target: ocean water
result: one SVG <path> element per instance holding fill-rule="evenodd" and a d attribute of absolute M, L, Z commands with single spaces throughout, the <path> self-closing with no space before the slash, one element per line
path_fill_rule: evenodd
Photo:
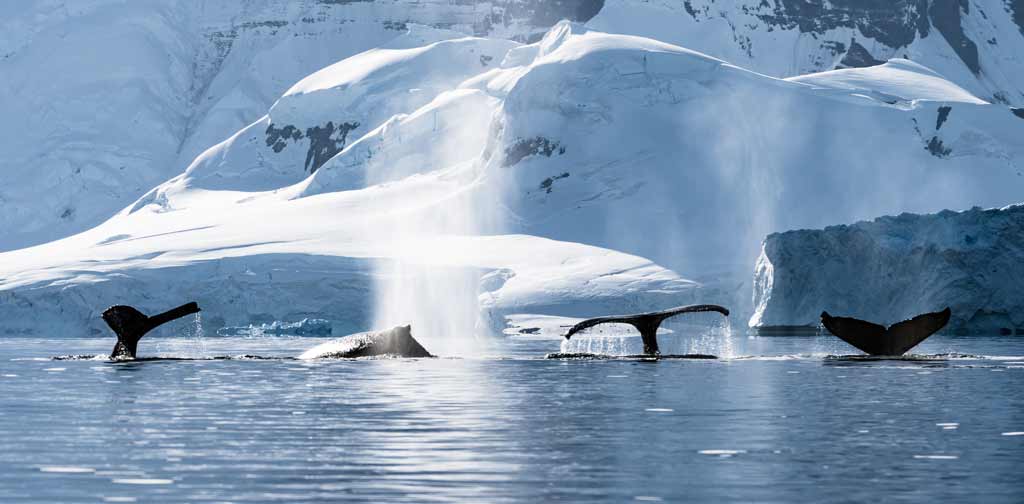
<path fill-rule="evenodd" d="M 14 337 L 0 340 L 0 502 L 406 502 L 435 501 L 496 502 L 591 501 L 828 502 L 1024 502 L 1024 337 L 933 337 L 914 350 L 928 359 L 862 360 L 829 357 L 856 352 L 832 337 L 730 337 L 718 346 L 730 355 L 720 360 L 546 360 L 543 354 L 559 351 L 559 340 L 539 337 L 509 338 L 477 357 L 410 360 L 391 359 L 303 362 L 289 359 L 324 339 L 289 337 L 146 338 L 139 354 L 193 359 L 112 363 L 103 359 L 53 360 L 56 355 L 109 353 L 112 338 L 83 339 Z M 206 359 L 245 354 L 263 358 Z"/>

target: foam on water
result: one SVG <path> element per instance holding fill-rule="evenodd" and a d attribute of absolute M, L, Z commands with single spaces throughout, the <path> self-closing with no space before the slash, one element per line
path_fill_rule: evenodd
<path fill-rule="evenodd" d="M 170 479 L 152 478 L 116 478 L 111 480 L 114 484 L 137 485 L 169 485 L 174 483 L 174 480 Z"/>
<path fill-rule="evenodd" d="M 722 457 L 728 457 L 739 454 L 746 453 L 746 450 L 719 449 L 706 449 L 704 450 L 699 450 L 698 453 L 704 455 L 710 455 Z"/>
<path fill-rule="evenodd" d="M 84 474 L 97 472 L 94 468 L 70 466 L 43 466 L 39 468 L 39 472 L 54 473 L 77 474 Z"/>

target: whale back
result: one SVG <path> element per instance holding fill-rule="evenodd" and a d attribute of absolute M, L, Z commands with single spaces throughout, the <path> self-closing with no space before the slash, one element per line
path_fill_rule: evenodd
<path fill-rule="evenodd" d="M 300 355 L 299 359 L 334 358 L 351 358 L 385 356 L 411 357 L 415 358 L 434 357 L 419 342 L 412 337 L 411 326 L 406 325 L 383 331 L 354 334 L 312 348 Z"/>

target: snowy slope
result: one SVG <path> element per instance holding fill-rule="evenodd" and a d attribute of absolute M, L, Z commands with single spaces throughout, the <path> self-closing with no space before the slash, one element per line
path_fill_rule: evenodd
<path fill-rule="evenodd" d="M 648 39 L 600 33 L 569 24 L 554 28 L 537 48 L 536 58 L 523 65 L 513 65 L 469 83 L 504 100 L 494 128 L 498 133 L 483 155 L 489 172 L 504 191 L 514 231 L 611 248 L 646 257 L 685 276 L 732 294 L 721 301 L 743 312 L 749 309 L 749 278 L 761 239 L 771 231 L 820 226 L 896 212 L 968 208 L 974 204 L 1003 205 L 1019 200 L 1024 181 L 1020 174 L 1024 121 L 1005 107 L 967 98 L 953 85 L 937 86 L 932 73 L 916 87 L 907 83 L 905 72 L 878 76 L 875 83 L 888 94 L 898 86 L 904 96 L 894 100 L 844 87 L 830 75 L 819 75 L 814 85 L 768 78 L 684 49 Z"/>
<path fill-rule="evenodd" d="M 589 24 L 596 29 L 647 36 L 701 51 L 738 65 L 777 77 L 788 77 L 838 68 L 874 65 L 893 58 L 906 58 L 932 69 L 985 100 L 1024 106 L 1024 61 L 1019 56 L 1024 50 L 1024 3 L 1017 0 L 935 0 L 886 1 L 866 0 L 646 0 L 608 0 L 602 10 Z"/>
<path fill-rule="evenodd" d="M 385 44 L 402 45 L 394 39 L 408 33 L 406 48 L 466 35 L 532 41 L 561 18 L 591 22 L 592 27 L 611 32 L 636 34 L 678 44 L 772 76 L 788 77 L 840 67 L 877 63 L 903 56 L 934 70 L 985 101 L 1023 105 L 1024 4 L 1017 0 L 917 0 L 906 2 L 791 0 L 608 0 L 495 0 L 484 2 L 453 2 L 441 0 L 384 0 L 349 2 L 323 0 L 222 2 L 213 0 L 123 1 L 116 0 L 44 1 L 6 3 L 0 32 L 0 111 L 10 118 L 0 128 L 0 172 L 5 183 L 0 189 L 0 251 L 61 238 L 95 225 L 160 182 L 180 173 L 201 153 L 262 117 L 285 90 L 307 75 L 344 58 Z M 337 140 L 346 129 L 325 133 L 326 120 L 315 133 Z M 346 128 L 331 117 L 333 128 Z"/>
<path fill-rule="evenodd" d="M 854 92 L 884 101 L 904 101 L 921 100 L 978 104 L 987 103 L 928 68 L 905 59 L 892 59 L 885 63 L 870 67 L 841 69 L 792 77 L 787 79 L 792 82 L 798 82 L 825 89 L 833 89 L 843 92 Z"/>
<path fill-rule="evenodd" d="M 755 294 L 756 311 L 750 322 L 751 326 L 794 325 L 818 325 L 820 311 L 826 310 L 835 315 L 848 315 L 884 323 L 893 323 L 926 312 L 951 307 L 953 312 L 949 328 L 953 331 L 996 334 L 1024 330 L 1024 298 L 1019 285 L 1024 273 L 1024 206 L 1016 205 L 998 209 L 984 210 L 977 208 L 961 212 L 946 211 L 927 215 L 906 214 L 817 230 L 801 230 L 770 235 L 765 241 L 758 263 Z"/>
<path fill-rule="evenodd" d="M 296 81 L 338 60 L 393 41 L 403 34 L 411 47 L 449 38 L 476 35 L 527 39 L 562 18 L 589 19 L 601 5 L 586 1 L 546 2 L 531 0 L 499 0 L 481 3 L 434 0 L 393 0 L 369 2 L 339 2 L 323 0 L 225 2 L 218 0 L 121 1 L 116 0 L 4 2 L 4 16 L 0 24 L 0 112 L 8 118 L 0 128 L 0 176 L 4 182 L 0 190 L 0 251 L 56 239 L 94 226 L 159 183 L 181 172 L 200 153 L 266 114 L 271 104 Z"/>
<path fill-rule="evenodd" d="M 193 297 L 208 307 L 203 321 L 212 328 L 321 317 L 353 330 L 413 323 L 435 349 L 449 335 L 500 333 L 509 315 L 585 316 L 701 301 L 728 304 L 741 321 L 752 313 L 750 277 L 762 237 L 770 232 L 852 221 L 886 213 L 1004 205 L 1019 199 L 1024 183 L 1018 167 L 1024 157 L 1024 120 L 1005 106 L 976 99 L 928 69 L 895 60 L 881 71 L 821 73 L 804 81 L 771 78 L 683 48 L 647 38 L 598 32 L 573 23 L 558 23 L 538 42 L 527 46 L 469 37 L 415 48 L 378 50 L 336 64 L 301 81 L 271 108 L 265 125 L 243 128 L 229 140 L 204 152 L 184 173 L 159 186 L 101 226 L 62 241 L 0 255 L 0 315 L 27 330 L 41 321 L 60 320 L 60 330 L 96 329 L 95 314 L 114 301 L 144 304 L 152 310 Z M 367 104 L 351 108 L 367 126 L 350 130 L 340 151 L 311 174 L 303 164 L 309 152 L 308 133 L 276 152 L 265 136 L 279 111 L 296 130 L 322 124 L 336 105 Z M 437 74 L 404 70 L 428 64 Z M 477 54 L 495 55 L 485 66 Z"/>
<path fill-rule="evenodd" d="M 418 233 L 410 229 L 430 229 L 421 213 L 455 212 L 449 196 L 463 188 L 438 176 L 427 181 L 409 180 L 359 191 L 337 192 L 293 201 L 269 199 L 237 204 L 228 193 L 217 212 L 204 208 L 161 212 L 153 206 L 127 216 L 121 215 L 90 231 L 53 243 L 3 254 L 0 263 L 0 315 L 7 333 L 99 334 L 105 330 L 97 314 L 110 304 L 129 302 L 153 313 L 178 300 L 196 300 L 204 310 L 202 320 L 207 329 L 310 318 L 331 319 L 338 333 L 355 332 L 396 320 L 416 326 L 418 339 L 441 354 L 470 352 L 473 332 L 486 334 L 503 328 L 505 313 L 564 313 L 578 316 L 604 310 L 695 301 L 697 285 L 643 258 L 588 246 L 521 235 L 461 236 Z M 396 312 L 376 313 L 375 304 L 391 287 L 398 287 Z M 428 192 L 434 196 L 402 208 L 403 196 L 411 192 Z"/>
<path fill-rule="evenodd" d="M 188 167 L 185 176 L 189 187 L 211 189 L 268 190 L 298 182 L 314 172 L 352 141 L 379 127 L 386 121 L 398 115 L 412 112 L 432 101 L 440 93 L 454 88 L 465 79 L 486 70 L 495 58 L 499 58 L 517 44 L 509 41 L 477 38 L 461 38 L 438 42 L 421 47 L 398 49 L 392 47 L 409 45 L 408 36 L 401 36 L 385 48 L 373 49 L 327 67 L 303 79 L 286 92 L 271 108 L 268 114 L 218 145 L 207 150 Z"/>

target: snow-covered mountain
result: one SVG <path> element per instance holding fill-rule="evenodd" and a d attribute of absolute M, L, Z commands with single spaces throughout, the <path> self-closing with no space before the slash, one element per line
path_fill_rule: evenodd
<path fill-rule="evenodd" d="M 839 68 L 870 66 L 895 58 L 906 58 L 929 67 L 985 100 L 1024 107 L 1024 62 L 1019 56 L 1024 50 L 1024 0 L 748 0 L 609 0 L 589 25 L 597 29 L 647 36 L 707 53 L 747 68 L 780 78 Z"/>
<path fill-rule="evenodd" d="M 1024 264 L 1024 204 L 997 209 L 984 210 L 977 208 L 961 212 L 946 211 L 928 215 L 903 214 L 850 225 L 831 226 L 821 230 L 801 230 L 770 235 L 766 240 L 757 267 L 755 298 L 756 310 L 750 325 L 756 327 L 786 325 L 817 326 L 820 312 L 826 310 L 835 315 L 847 315 L 885 323 L 892 323 L 949 306 L 953 313 L 948 330 L 973 333 L 1006 334 L 1024 330 L 1024 297 L 1020 289 Z"/>
<path fill-rule="evenodd" d="M 192 298 L 208 309 L 203 322 L 213 327 L 322 317 L 350 330 L 412 322 L 430 348 L 445 348 L 444 334 L 496 333 L 516 314 L 581 316 L 698 301 L 728 303 L 743 322 L 752 313 L 750 277 L 762 238 L 772 231 L 818 227 L 891 213 L 1005 205 L 1018 200 L 1024 188 L 1023 114 L 979 98 L 924 66 L 898 58 L 878 67 L 842 69 L 780 80 L 653 39 L 597 31 L 564 21 L 531 45 L 474 37 L 416 44 L 417 32 L 404 33 L 381 48 L 335 63 L 297 82 L 256 121 L 198 156 L 185 172 L 160 185 L 102 225 L 60 241 L 0 255 L 0 314 L 9 330 L 33 330 L 57 320 L 61 330 L 99 329 L 95 313 L 115 301 L 161 306 Z"/>
<path fill-rule="evenodd" d="M 269 106 L 289 87 L 312 72 L 357 53 L 386 44 L 402 34 L 411 47 L 466 34 L 524 40 L 536 37 L 561 18 L 587 20 L 597 12 L 601 3 L 581 0 L 493 0 L 486 2 L 452 2 L 445 0 L 395 0 L 371 1 L 301 0 L 283 2 L 272 0 L 223 1 L 219 0 L 49 0 L 15 1 L 2 1 L 4 16 L 0 23 L 0 112 L 7 118 L 0 128 L 0 230 L 0 251 L 61 238 L 96 225 L 159 183 L 181 172 L 198 154 L 265 114 Z"/>
<path fill-rule="evenodd" d="M 590 21 L 590 27 L 609 32 L 635 34 L 686 47 L 771 76 L 788 77 L 837 68 L 875 64 L 898 56 L 922 64 L 986 101 L 1024 106 L 1024 4 L 1019 0 L 919 0 L 896 2 L 869 0 L 607 0 L 498 0 L 480 1 L 400 0 L 346 1 L 324 0 L 222 2 L 213 0 L 78 0 L 6 1 L 0 31 L 0 111 L 9 118 L 0 129 L 0 170 L 4 183 L 0 187 L 0 251 L 64 237 L 96 225 L 157 184 L 181 172 L 198 154 L 264 115 L 275 100 L 301 78 L 341 59 L 383 45 L 414 47 L 457 36 L 472 35 L 530 42 L 558 20 Z M 315 135 L 332 135 L 336 145 L 347 125 L 334 120 L 330 134 L 321 123 Z M 321 161 L 330 149 L 304 166 Z"/>

